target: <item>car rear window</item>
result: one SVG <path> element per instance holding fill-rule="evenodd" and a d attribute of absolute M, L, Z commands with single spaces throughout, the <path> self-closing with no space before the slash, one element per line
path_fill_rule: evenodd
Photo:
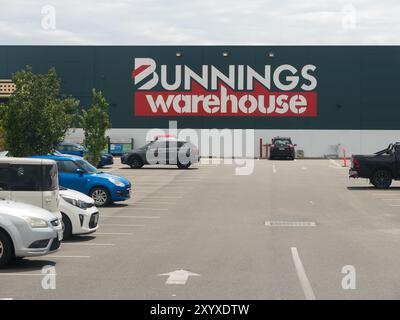
<path fill-rule="evenodd" d="M 291 140 L 287 139 L 276 139 L 275 141 L 274 139 L 274 144 L 278 146 L 278 147 L 281 146 L 285 146 L 289 144 L 291 144 Z"/>

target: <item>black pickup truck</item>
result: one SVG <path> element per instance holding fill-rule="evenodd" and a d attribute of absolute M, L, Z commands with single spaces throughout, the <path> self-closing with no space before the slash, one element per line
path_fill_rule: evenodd
<path fill-rule="evenodd" d="M 351 167 L 349 171 L 349 177 L 354 178 L 368 178 L 373 185 L 379 189 L 385 189 L 389 188 L 393 180 L 400 180 L 400 143 L 396 142 L 395 144 L 391 144 L 385 149 L 370 155 L 353 155 L 351 161 Z"/>

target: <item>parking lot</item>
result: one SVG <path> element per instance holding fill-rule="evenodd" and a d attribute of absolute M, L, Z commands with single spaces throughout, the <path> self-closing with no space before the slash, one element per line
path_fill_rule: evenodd
<path fill-rule="evenodd" d="M 382 191 L 372 188 L 366 180 L 349 180 L 348 171 L 339 160 L 308 160 L 282 161 L 255 160 L 254 174 L 246 176 L 235 175 L 235 164 L 202 163 L 187 170 L 180 170 L 173 166 L 150 166 L 135 170 L 122 165 L 117 160 L 113 166 L 103 170 L 123 176 L 131 181 L 133 196 L 130 200 L 100 210 L 100 226 L 98 231 L 91 235 L 76 237 L 64 243 L 58 252 L 44 257 L 28 258 L 14 262 L 0 273 L 0 299 L 327 299 L 400 299 L 399 249 L 400 245 L 400 183 L 394 183 L 391 189 Z M 43 277 L 42 268 L 47 265 L 55 266 L 57 288 L 46 290 L 42 288 Z M 341 272 L 344 266 L 354 266 L 356 289 L 344 290 L 341 280 L 347 275 Z"/>

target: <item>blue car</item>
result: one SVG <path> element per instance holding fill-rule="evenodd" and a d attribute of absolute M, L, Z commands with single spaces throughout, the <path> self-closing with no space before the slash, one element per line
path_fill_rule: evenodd
<path fill-rule="evenodd" d="M 113 157 L 111 154 L 103 152 L 101 155 L 100 161 L 97 167 L 100 168 L 106 166 L 114 164 Z"/>
<path fill-rule="evenodd" d="M 94 199 L 96 206 L 107 206 L 113 202 L 126 200 L 130 198 L 131 188 L 131 183 L 126 179 L 122 177 L 102 172 L 80 157 L 69 155 L 48 155 L 44 156 L 34 156 L 34 158 L 50 159 L 55 160 L 58 166 L 59 178 L 59 184 L 66 188 L 73 189 L 88 195 Z"/>
<path fill-rule="evenodd" d="M 58 147 L 56 151 L 57 152 L 61 154 L 73 155 L 81 157 L 84 157 L 87 153 L 87 152 L 83 146 L 79 144 L 63 142 Z M 100 160 L 97 166 L 97 168 L 101 168 L 108 165 L 112 165 L 114 163 L 112 154 L 107 153 L 102 151 Z"/>
<path fill-rule="evenodd" d="M 79 144 L 73 143 L 63 142 L 58 146 L 57 151 L 63 154 L 67 154 L 74 155 L 82 157 L 84 157 L 85 153 L 85 150 L 83 146 Z"/>

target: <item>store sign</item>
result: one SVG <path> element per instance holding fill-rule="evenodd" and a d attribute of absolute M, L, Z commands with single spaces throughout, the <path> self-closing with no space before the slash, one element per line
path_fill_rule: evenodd
<path fill-rule="evenodd" d="M 134 101 L 135 115 L 142 116 L 256 116 L 279 117 L 312 117 L 317 115 L 317 79 L 315 75 L 316 66 L 309 64 L 300 67 L 296 67 L 289 64 L 283 64 L 273 68 L 267 64 L 261 72 L 248 65 L 229 65 L 226 71 L 221 71 L 213 65 L 203 65 L 200 72 L 196 72 L 187 65 L 162 65 L 158 68 L 155 60 L 148 58 L 135 58 L 135 68 L 131 74 L 135 84 Z"/>

